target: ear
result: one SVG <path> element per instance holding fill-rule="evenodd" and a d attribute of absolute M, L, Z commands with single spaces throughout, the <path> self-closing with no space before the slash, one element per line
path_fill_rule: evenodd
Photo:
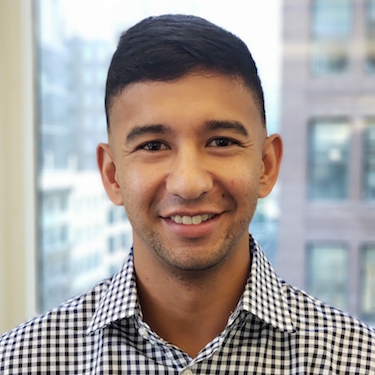
<path fill-rule="evenodd" d="M 263 144 L 262 157 L 262 171 L 260 179 L 259 190 L 258 194 L 259 198 L 263 198 L 267 196 L 272 190 L 277 180 L 279 172 L 282 157 L 283 147 L 281 138 L 278 134 L 274 134 L 267 137 Z"/>
<path fill-rule="evenodd" d="M 116 166 L 114 160 L 113 153 L 108 144 L 100 143 L 97 147 L 97 162 L 98 166 L 101 176 L 104 187 L 110 199 L 114 204 L 119 206 L 123 204 L 122 196 L 120 187 L 117 181 L 117 177 Z"/>

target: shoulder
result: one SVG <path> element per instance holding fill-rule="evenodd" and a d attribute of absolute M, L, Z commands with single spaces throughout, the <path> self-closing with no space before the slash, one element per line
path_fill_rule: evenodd
<path fill-rule="evenodd" d="M 283 281 L 281 281 L 282 288 L 288 301 L 290 307 L 290 311 L 296 327 L 299 332 L 307 332 L 324 333 L 327 337 L 331 335 L 335 336 L 339 339 L 348 340 L 361 343 L 368 342 L 372 347 L 373 354 L 375 360 L 375 329 L 369 326 L 360 320 L 320 300 L 297 288 L 290 285 Z"/>
<path fill-rule="evenodd" d="M 83 295 L 68 300 L 57 307 L 24 323 L 4 334 L 0 338 L 0 371 L 9 360 L 16 356 L 23 357 L 38 355 L 40 348 L 44 346 L 44 350 L 57 350 L 57 346 L 72 345 L 73 347 L 76 342 L 86 340 L 85 333 L 87 327 L 103 295 L 107 290 L 110 280 L 105 280 Z"/>
<path fill-rule="evenodd" d="M 361 321 L 340 310 L 335 308 L 303 291 L 282 282 L 282 288 L 288 301 L 290 312 L 295 328 L 295 333 L 291 338 L 291 343 L 298 351 L 303 353 L 305 359 L 312 367 L 318 364 L 324 368 L 328 364 L 330 369 L 340 373 L 350 374 L 359 373 L 375 374 L 375 330 Z"/>

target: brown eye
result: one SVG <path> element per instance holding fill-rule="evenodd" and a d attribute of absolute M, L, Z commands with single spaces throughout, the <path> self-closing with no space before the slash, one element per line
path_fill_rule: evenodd
<path fill-rule="evenodd" d="M 227 147 L 235 144 L 239 144 L 236 141 L 229 138 L 216 138 L 209 142 L 208 146 L 213 147 Z"/>
<path fill-rule="evenodd" d="M 167 146 L 163 143 L 159 141 L 150 141 L 140 146 L 139 149 L 142 149 L 148 151 L 157 151 L 167 149 Z"/>

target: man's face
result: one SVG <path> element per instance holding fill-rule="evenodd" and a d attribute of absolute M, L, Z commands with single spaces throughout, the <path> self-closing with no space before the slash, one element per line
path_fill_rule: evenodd
<path fill-rule="evenodd" d="M 248 227 L 256 207 L 258 197 L 267 195 L 273 187 L 263 181 L 268 162 L 263 162 L 268 138 L 252 94 L 240 81 L 223 75 L 189 75 L 175 81 L 167 82 L 143 82 L 130 85 L 115 98 L 109 114 L 110 126 L 109 145 L 98 145 L 98 159 L 105 187 L 114 204 L 123 204 L 133 229 L 134 253 L 140 253 L 176 270 L 204 270 L 217 266 L 238 249 L 248 251 Z"/>

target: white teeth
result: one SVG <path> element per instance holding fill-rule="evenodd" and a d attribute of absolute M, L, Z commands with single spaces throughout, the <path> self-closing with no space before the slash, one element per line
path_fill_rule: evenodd
<path fill-rule="evenodd" d="M 196 225 L 208 220 L 212 218 L 215 215 L 209 214 L 205 214 L 201 215 L 197 215 L 192 217 L 188 216 L 182 216 L 178 215 L 172 216 L 169 218 L 173 221 L 178 224 L 191 225 Z"/>
<path fill-rule="evenodd" d="M 182 219 L 182 224 L 184 224 L 191 225 L 192 223 L 192 218 L 188 216 L 183 216 Z"/>
<path fill-rule="evenodd" d="M 196 217 L 195 215 L 192 219 L 192 224 L 200 224 L 202 221 L 202 216 L 198 215 Z"/>
<path fill-rule="evenodd" d="M 180 216 L 176 216 L 178 215 L 171 217 L 172 220 L 179 224 L 182 224 L 182 217 Z"/>

